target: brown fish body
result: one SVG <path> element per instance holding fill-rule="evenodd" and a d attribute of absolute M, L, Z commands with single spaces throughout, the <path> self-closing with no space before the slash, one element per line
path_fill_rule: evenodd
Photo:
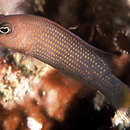
<path fill-rule="evenodd" d="M 26 54 L 34 57 L 54 67 L 60 71 L 78 80 L 83 83 L 89 84 L 96 87 L 96 89 L 100 90 L 107 98 L 112 104 L 116 108 L 124 106 L 125 107 L 130 107 L 130 91 L 128 87 L 122 82 L 112 74 L 107 61 L 104 56 L 105 54 L 101 51 L 91 46 L 80 38 L 59 25 L 47 19 L 41 17 L 28 15 L 19 15 L 15 16 L 0 17 L 0 28 L 8 26 L 11 30 L 6 34 L 0 34 L 0 44 L 4 46 Z M 2 30 L 5 31 L 7 30 Z"/>

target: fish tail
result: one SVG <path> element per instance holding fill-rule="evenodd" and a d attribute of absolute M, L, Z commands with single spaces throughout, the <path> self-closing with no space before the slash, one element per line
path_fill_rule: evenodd
<path fill-rule="evenodd" d="M 102 87 L 100 88 L 101 92 L 105 94 L 105 95 L 110 101 L 114 107 L 118 109 L 119 108 L 125 108 L 130 109 L 130 88 L 125 84 L 121 81 L 115 76 L 111 73 L 108 73 L 110 74 L 104 76 L 104 77 L 101 79 L 105 81 L 100 83 L 102 83 L 101 85 Z"/>

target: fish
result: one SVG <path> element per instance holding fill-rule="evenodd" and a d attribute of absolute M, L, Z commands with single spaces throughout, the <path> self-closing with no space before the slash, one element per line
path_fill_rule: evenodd
<path fill-rule="evenodd" d="M 111 62 L 109 58 L 111 55 L 101 50 L 96 48 L 80 38 L 80 37 L 74 34 L 60 25 L 46 18 L 38 16 L 30 15 L 11 15 L 7 16 L 0 16 L 0 45 L 5 47 L 16 51 L 33 57 L 43 62 L 52 66 L 58 70 L 62 73 L 67 75 L 78 81 L 82 84 L 86 84 L 95 88 L 93 89 L 99 90 L 103 94 L 113 107 L 117 109 L 122 108 L 130 109 L 130 88 L 113 74 Z"/>

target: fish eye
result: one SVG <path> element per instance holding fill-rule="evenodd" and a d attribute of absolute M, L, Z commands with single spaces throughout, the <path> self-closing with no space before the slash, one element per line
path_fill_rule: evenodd
<path fill-rule="evenodd" d="M 11 26 L 10 25 L 10 24 L 9 24 L 4 23 L 0 24 L 0 34 L 9 34 L 12 30 Z"/>

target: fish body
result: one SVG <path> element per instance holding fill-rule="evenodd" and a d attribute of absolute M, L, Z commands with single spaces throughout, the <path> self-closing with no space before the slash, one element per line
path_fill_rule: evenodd
<path fill-rule="evenodd" d="M 66 29 L 50 20 L 38 16 L 26 15 L 16 15 L 14 16 L 6 16 L 0 18 L 0 45 L 4 46 L 11 49 L 30 55 L 54 67 L 63 73 L 85 84 L 89 84 L 89 86 L 95 86 L 95 88 L 103 93 L 114 107 L 118 108 L 121 107 L 130 108 L 130 90 L 127 85 L 126 85 L 115 76 L 112 73 L 109 63 L 105 57 L 107 54 L 96 48 L 90 45 L 80 38 Z"/>

